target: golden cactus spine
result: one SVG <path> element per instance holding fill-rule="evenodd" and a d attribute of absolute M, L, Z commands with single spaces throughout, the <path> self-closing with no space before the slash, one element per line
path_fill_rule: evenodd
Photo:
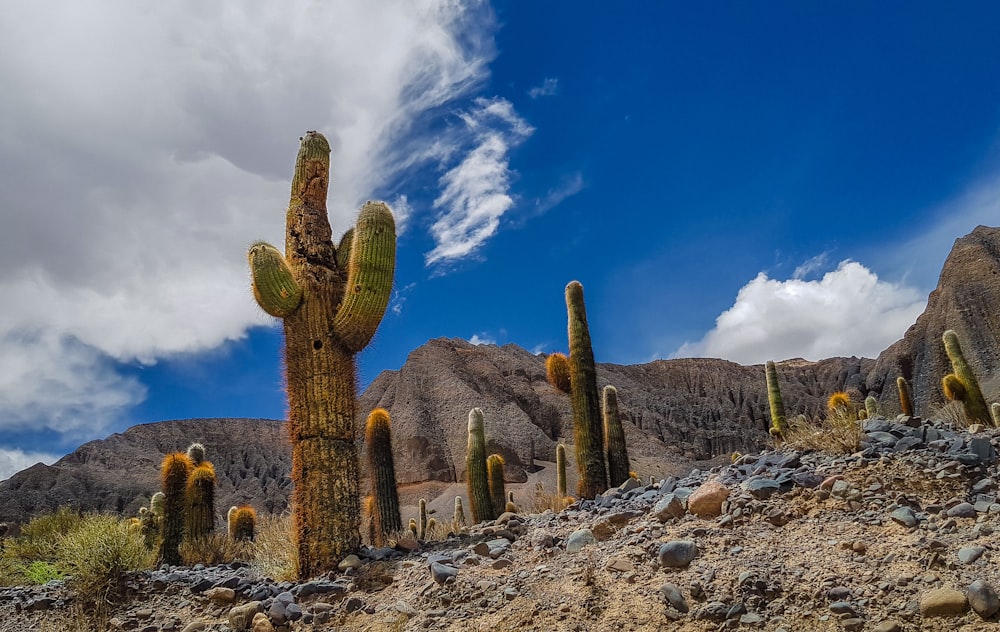
<path fill-rule="evenodd" d="M 567 494 L 566 456 L 565 444 L 558 444 L 556 450 L 557 480 L 557 495 L 561 498 L 565 498 Z"/>
<path fill-rule="evenodd" d="M 953 373 L 961 383 L 964 388 L 964 396 L 956 398 L 963 402 L 968 417 L 971 422 L 991 423 L 992 421 L 989 411 L 976 376 L 967 362 L 961 348 L 957 333 L 953 330 L 946 330 L 942 337 L 946 352 L 952 364 Z"/>
<path fill-rule="evenodd" d="M 504 512 L 506 503 L 506 494 L 504 484 L 504 467 L 505 463 L 502 457 L 497 454 L 491 454 L 487 459 L 487 474 L 491 505 L 493 509 L 494 518 L 498 516 Z"/>
<path fill-rule="evenodd" d="M 594 357 L 586 314 L 583 287 L 578 281 L 572 281 L 566 286 L 565 293 L 568 317 L 569 357 L 575 446 L 578 477 L 578 495 L 583 498 L 592 498 L 607 489 L 607 475 L 604 452 L 602 423 Z"/>
<path fill-rule="evenodd" d="M 289 436 L 292 443 L 293 537 L 298 553 L 298 577 L 308 578 L 335 569 L 340 559 L 360 545 L 359 465 L 353 436 L 356 413 L 356 383 L 355 355 L 368 345 L 384 315 L 391 291 L 395 265 L 395 229 L 392 214 L 385 204 L 371 201 L 363 205 L 356 224 L 335 248 L 326 209 L 330 146 L 322 134 L 311 131 L 304 134 L 297 157 L 286 218 L 285 255 L 266 243 L 254 243 L 248 255 L 256 300 L 267 313 L 283 319 L 289 419 Z"/>
<path fill-rule="evenodd" d="M 624 431 L 620 417 L 618 402 L 617 390 L 614 386 L 608 385 L 603 390 L 603 402 L 602 411 L 604 423 L 604 437 L 607 454 L 608 477 L 610 486 L 617 487 L 629 479 L 630 465 L 626 447 Z"/>
<path fill-rule="evenodd" d="M 474 408 L 469 412 L 468 429 L 468 440 L 466 460 L 467 472 L 467 489 L 472 517 L 474 523 L 495 519 L 491 501 L 487 470 L 487 463 L 484 419 L 482 409 Z"/>
<path fill-rule="evenodd" d="M 410 518 L 408 522 L 408 529 L 416 539 L 418 533 L 418 529 L 417 522 L 414 518 Z"/>
<path fill-rule="evenodd" d="M 552 353 L 546 360 L 546 374 L 547 380 L 553 387 L 562 392 L 569 394 L 571 391 L 571 384 L 569 360 L 565 354 L 559 353 Z"/>
<path fill-rule="evenodd" d="M 765 372 L 771 418 L 770 434 L 780 441 L 787 433 L 788 429 L 785 416 L 785 412 L 778 379 L 775 363 L 769 360 L 765 365 Z"/>
<path fill-rule="evenodd" d="M 166 455 L 161 465 L 161 485 L 164 496 L 162 526 L 158 557 L 161 562 L 172 565 L 180 565 L 182 561 L 179 551 L 179 547 L 183 539 L 185 523 L 186 487 L 188 477 L 192 467 L 190 460 L 185 453 L 178 452 Z"/>
<path fill-rule="evenodd" d="M 256 512 L 254 508 L 248 505 L 242 505 L 231 509 L 228 515 L 228 534 L 231 539 L 238 542 L 249 542 L 255 540 L 256 518 Z"/>
<path fill-rule="evenodd" d="M 951 373 L 946 375 L 942 379 L 942 390 L 946 398 L 950 401 L 955 401 L 964 402 L 966 395 L 966 390 L 964 385 L 956 374 Z"/>
<path fill-rule="evenodd" d="M 371 481 L 373 502 L 371 515 L 375 536 L 372 544 L 384 545 L 387 536 L 400 530 L 402 526 L 391 441 L 391 422 L 389 413 L 384 409 L 376 407 L 369 415 L 366 422 L 365 440 L 369 474 Z"/>
<path fill-rule="evenodd" d="M 192 541 L 204 537 L 213 532 L 215 512 L 214 503 L 216 479 L 213 465 L 209 462 L 204 460 L 204 451 L 203 446 L 200 451 L 195 451 L 195 456 L 200 460 L 196 465 L 191 457 L 192 451 L 188 451 L 189 458 L 194 466 L 189 474 L 186 486 L 185 537 Z"/>
<path fill-rule="evenodd" d="M 904 377 L 900 376 L 897 379 L 897 388 L 899 396 L 901 411 L 903 415 L 913 416 L 914 412 L 910 387 L 910 385 Z"/>

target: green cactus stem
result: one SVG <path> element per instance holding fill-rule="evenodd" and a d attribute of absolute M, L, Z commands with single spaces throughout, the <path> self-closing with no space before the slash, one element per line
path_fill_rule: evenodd
<path fill-rule="evenodd" d="M 942 379 L 942 390 L 946 398 L 950 401 L 955 401 L 964 402 L 967 393 L 964 385 L 957 375 L 953 373 L 945 375 Z"/>
<path fill-rule="evenodd" d="M 268 244 L 256 243 L 248 253 L 256 300 L 267 313 L 283 319 L 289 419 L 288 426 L 292 446 L 293 516 L 293 539 L 298 552 L 298 577 L 312 577 L 335 569 L 341 559 L 360 545 L 359 467 L 354 437 L 357 389 L 355 357 L 370 342 L 384 314 L 391 293 L 395 263 L 395 228 L 391 211 L 381 202 L 364 203 L 352 233 L 335 248 L 326 209 L 330 146 L 321 133 L 306 132 L 297 156 L 286 218 L 285 256 Z"/>
<path fill-rule="evenodd" d="M 546 360 L 546 374 L 547 380 L 553 387 L 562 392 L 569 394 L 571 391 L 571 384 L 569 360 L 565 354 L 559 353 L 552 353 Z"/>
<path fill-rule="evenodd" d="M 869 413 L 867 408 L 860 408 L 857 415 L 858 420 L 865 420 L 869 418 Z"/>
<path fill-rule="evenodd" d="M 943 335 L 943 341 L 946 352 L 951 362 L 954 374 L 962 384 L 965 390 L 965 396 L 960 398 L 964 405 L 970 422 L 993 423 L 977 378 L 966 360 L 962 351 L 957 334 L 954 330 L 946 330 Z"/>
<path fill-rule="evenodd" d="M 437 523 L 436 518 L 432 517 L 428 519 L 425 529 L 424 539 L 432 539 L 433 535 L 437 528 Z"/>
<path fill-rule="evenodd" d="M 466 525 L 466 521 L 463 503 L 460 496 L 456 496 L 454 504 L 453 524 L 456 531 L 460 530 Z"/>
<path fill-rule="evenodd" d="M 902 414 L 908 416 L 913 416 L 914 412 L 913 407 L 910 385 L 904 377 L 900 376 L 897 379 L 897 388 L 899 395 L 900 405 Z"/>
<path fill-rule="evenodd" d="M 607 462 L 609 483 L 611 487 L 617 487 L 629 479 L 630 465 L 626 447 L 623 427 L 621 422 L 618 403 L 617 390 L 614 386 L 608 385 L 603 390 L 603 403 L 602 410 L 604 425 L 604 439 L 607 452 Z"/>
<path fill-rule="evenodd" d="M 402 529 L 398 496 L 391 441 L 391 421 L 388 411 L 377 407 L 369 415 L 366 422 L 365 438 L 367 459 L 372 489 L 373 504 L 371 514 L 373 527 L 375 531 L 375 538 L 372 542 L 380 546 L 385 544 L 387 536 Z"/>
<path fill-rule="evenodd" d="M 995 402 L 992 403 L 990 408 L 994 426 L 1000 426 L 1000 403 Z"/>
<path fill-rule="evenodd" d="M 558 444 L 556 450 L 557 480 L 557 494 L 560 499 L 565 498 L 567 494 L 566 456 L 565 444 Z"/>
<path fill-rule="evenodd" d="M 213 465 L 207 461 L 203 461 L 192 469 L 188 477 L 186 488 L 185 528 L 185 536 L 188 540 L 192 541 L 205 537 L 214 531 L 214 503 L 216 479 Z"/>
<path fill-rule="evenodd" d="M 467 489 L 473 522 L 477 523 L 487 520 L 492 520 L 496 518 L 491 501 L 487 470 L 487 463 L 484 419 L 482 409 L 474 408 L 469 412 L 468 429 L 468 442 L 466 459 L 467 475 Z"/>
<path fill-rule="evenodd" d="M 578 281 L 572 281 L 566 286 L 565 293 L 568 317 L 569 357 L 575 446 L 578 476 L 578 495 L 583 498 L 592 498 L 607 489 L 607 473 L 605 465 L 602 424 L 596 377 L 596 368 L 586 316 L 583 287 Z"/>
<path fill-rule="evenodd" d="M 243 505 L 238 507 L 233 507 L 228 514 L 228 534 L 230 539 L 237 542 L 251 542 L 255 540 L 256 518 L 256 512 L 253 507 L 247 505 Z"/>
<path fill-rule="evenodd" d="M 775 363 L 769 360 L 765 365 L 766 382 L 771 416 L 771 421 L 770 434 L 778 440 L 783 439 L 786 434 L 788 429 L 785 414 Z"/>
<path fill-rule="evenodd" d="M 493 508 L 494 517 L 497 517 L 504 512 L 506 501 L 506 494 L 504 484 L 504 460 L 499 454 L 491 454 L 486 460 L 488 482 L 491 504 Z"/>
<path fill-rule="evenodd" d="M 878 400 L 872 395 L 868 395 L 865 400 L 865 409 L 867 413 L 867 418 L 873 418 L 878 415 Z"/>
<path fill-rule="evenodd" d="M 424 540 L 426 536 L 427 520 L 427 512 L 426 501 L 424 498 L 420 498 L 418 503 L 417 538 L 420 540 Z"/>
<path fill-rule="evenodd" d="M 158 557 L 161 562 L 172 565 L 180 565 L 182 561 L 179 551 L 179 547 L 183 539 L 185 523 L 185 495 L 187 480 L 192 467 L 190 460 L 185 453 L 178 452 L 166 455 L 161 465 L 161 485 L 164 496 L 163 507 L 162 529 Z"/>

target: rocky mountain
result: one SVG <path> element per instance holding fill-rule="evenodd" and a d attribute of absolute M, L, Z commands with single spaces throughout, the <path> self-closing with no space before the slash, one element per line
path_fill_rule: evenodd
<path fill-rule="evenodd" d="M 366 413 L 379 405 L 391 411 L 397 477 L 403 489 L 464 480 L 467 411 L 478 406 L 485 412 L 488 449 L 505 456 L 508 482 L 524 482 L 540 462 L 552 462 L 558 442 L 572 443 L 570 400 L 546 383 L 544 358 L 514 345 L 473 345 L 461 339 L 434 339 L 413 351 L 400 370 L 380 373 L 359 401 L 359 445 Z M 265 420 L 218 419 L 166 422 L 137 426 L 103 441 L 91 442 L 52 466 L 36 465 L 0 483 L 0 520 L 20 522 L 28 516 L 69 502 L 87 509 L 134 512 L 158 486 L 157 467 L 164 454 L 199 440 L 207 445 L 220 477 L 220 511 L 237 501 L 250 501 L 263 511 L 280 512 L 287 508 L 289 453 L 279 422 Z M 927 414 L 942 401 L 939 380 L 949 369 L 940 340 L 944 329 L 957 329 L 971 365 L 982 378 L 988 399 L 996 391 L 994 377 L 1000 364 L 1000 317 L 1000 228 L 977 227 L 970 235 L 957 240 L 925 311 L 900 341 L 887 348 L 877 359 L 835 358 L 812 362 L 796 359 L 777 362 L 787 414 L 821 415 L 830 392 L 847 389 L 859 400 L 874 393 L 887 415 L 899 411 L 895 383 L 898 374 L 911 380 L 918 414 Z M 673 470 L 729 453 L 757 451 L 767 445 L 769 416 L 763 365 L 743 366 L 719 359 L 677 359 L 634 365 L 598 364 L 598 383 L 617 386 L 630 456 L 639 475 L 665 475 L 667 463 Z"/>

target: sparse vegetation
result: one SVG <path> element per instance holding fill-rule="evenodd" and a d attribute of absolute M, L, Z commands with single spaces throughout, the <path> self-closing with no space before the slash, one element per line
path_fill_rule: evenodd
<path fill-rule="evenodd" d="M 862 427 L 851 409 L 849 396 L 845 393 L 835 393 L 828 401 L 835 404 L 823 421 L 810 421 L 801 415 L 793 418 L 785 437 L 786 444 L 790 447 L 802 450 L 818 450 L 835 454 L 850 454 L 858 451 L 863 434 Z"/>
<path fill-rule="evenodd" d="M 72 577 L 72 584 L 84 599 L 110 599 L 123 593 L 123 574 L 128 571 L 144 569 L 150 567 L 153 561 L 151 552 L 147 549 L 139 532 L 129 528 L 128 523 L 114 516 L 102 514 L 94 514 L 88 516 L 74 529 L 59 540 L 59 566 Z"/>

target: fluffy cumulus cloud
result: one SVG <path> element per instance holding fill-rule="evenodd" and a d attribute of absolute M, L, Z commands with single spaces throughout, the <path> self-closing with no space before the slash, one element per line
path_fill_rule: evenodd
<path fill-rule="evenodd" d="M 701 341 L 685 343 L 672 357 L 719 357 L 746 364 L 800 357 L 810 360 L 836 356 L 857 356 L 873 357 L 899 338 L 925 308 L 926 298 L 914 288 L 882 281 L 873 272 L 857 262 L 843 260 L 835 270 L 826 273 L 818 280 L 791 279 L 783 281 L 772 279 L 762 272 L 739 291 L 734 305 L 717 318 L 715 327 Z"/>
<path fill-rule="evenodd" d="M 405 140 L 418 134 L 428 115 L 480 88 L 493 55 L 493 17 L 486 3 L 443 0 L 390 0 L 274 3 L 255 1 L 136 3 L 14 0 L 0 6 L 0 190 L 0 382 L 0 427 L 45 427 L 65 433 L 86 425 L 94 435 L 114 416 L 143 398 L 142 386 L 117 374 L 114 362 L 150 363 L 167 354 L 204 350 L 243 336 L 247 328 L 264 322 L 249 293 L 244 249 L 256 238 L 282 243 L 291 164 L 302 132 L 309 127 L 326 132 L 333 148 L 330 205 L 334 231 L 345 230 L 359 204 L 413 165 Z M 472 111 L 466 127 L 469 144 L 452 151 L 457 168 L 446 177 L 441 209 L 468 211 L 469 219 L 442 220 L 443 257 L 453 253 L 452 244 L 482 233 L 501 204 L 490 200 L 500 178 L 487 165 L 503 162 L 503 145 L 518 135 L 516 114 L 503 102 L 483 102 Z M 508 132 L 498 138 L 470 126 L 479 118 L 505 122 Z M 476 194 L 472 174 L 487 175 L 493 184 Z M 406 196 L 396 198 L 405 220 L 410 211 Z"/>

